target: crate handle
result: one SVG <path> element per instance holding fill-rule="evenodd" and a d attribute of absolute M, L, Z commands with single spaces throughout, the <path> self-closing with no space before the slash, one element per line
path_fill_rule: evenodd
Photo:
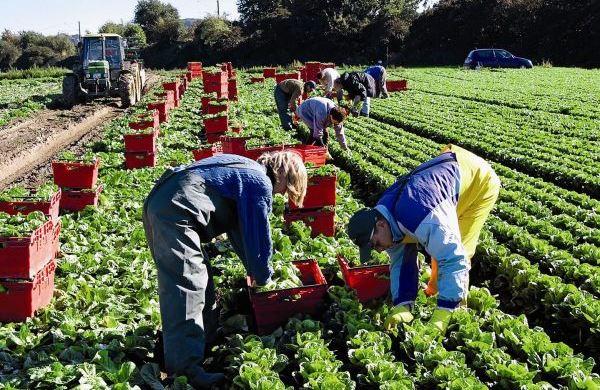
<path fill-rule="evenodd" d="M 27 210 L 27 206 L 23 205 L 16 205 L 12 208 L 16 211 L 25 211 Z"/>
<path fill-rule="evenodd" d="M 390 276 L 386 273 L 375 273 L 374 276 L 375 279 L 384 280 L 390 280 Z"/>

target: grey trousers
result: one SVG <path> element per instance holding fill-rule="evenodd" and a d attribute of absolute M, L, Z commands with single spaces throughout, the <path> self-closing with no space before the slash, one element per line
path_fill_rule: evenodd
<path fill-rule="evenodd" d="M 277 85 L 275 88 L 274 93 L 275 102 L 277 107 L 278 113 L 282 126 L 284 130 L 292 130 L 293 121 L 288 109 L 290 102 L 290 96 L 287 94 Z"/>
<path fill-rule="evenodd" d="M 218 320 L 213 279 L 208 259 L 201 246 L 200 234 L 203 228 L 208 225 L 211 212 L 215 211 L 215 206 L 207 192 L 202 179 L 199 175 L 184 171 L 166 178 L 161 178 L 144 203 L 143 218 L 147 241 L 158 271 L 158 290 L 163 334 L 165 362 L 167 373 L 185 375 L 193 382 L 195 376 L 201 372 L 207 335 L 214 334 Z"/>

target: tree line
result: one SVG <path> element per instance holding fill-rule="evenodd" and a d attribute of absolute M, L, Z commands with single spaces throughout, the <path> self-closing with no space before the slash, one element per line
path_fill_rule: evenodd
<path fill-rule="evenodd" d="M 186 25 L 175 7 L 160 0 L 138 0 L 131 23 L 106 22 L 98 32 L 116 33 L 146 47 L 142 53 L 148 67 L 169 68 L 184 66 L 187 61 L 199 59 L 208 64 L 231 59 L 238 65 L 285 64 L 294 61 L 318 60 L 352 64 L 373 62 L 379 60 L 392 64 L 408 65 L 461 64 L 470 49 L 486 47 L 501 47 L 539 63 L 546 60 L 558 65 L 600 66 L 600 0 L 441 0 L 429 8 L 426 0 L 237 0 L 239 20 L 230 20 L 225 16 L 211 15 Z M 0 70 L 60 65 L 77 52 L 75 46 L 65 34 L 48 37 L 32 32 L 11 33 L 5 30 L 0 39 Z"/>

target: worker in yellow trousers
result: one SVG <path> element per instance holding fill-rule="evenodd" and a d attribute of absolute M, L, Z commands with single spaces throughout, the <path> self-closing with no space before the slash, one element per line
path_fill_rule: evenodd
<path fill-rule="evenodd" d="M 419 273 L 417 255 L 419 248 L 424 249 L 432 258 L 432 274 L 426 292 L 430 295 L 438 294 L 437 305 L 429 324 L 442 332 L 446 329 L 452 313 L 467 297 L 469 280 L 470 260 L 474 253 L 481 230 L 498 197 L 501 183 L 491 167 L 485 160 L 466 150 L 454 145 L 447 145 L 439 156 L 419 166 L 409 174 L 398 179 L 382 196 L 375 208 L 359 210 L 349 221 L 348 232 L 351 239 L 360 247 L 361 261 L 369 260 L 371 250 L 387 251 L 391 259 L 391 293 L 394 307 L 386 320 L 386 328 L 391 329 L 413 320 L 411 310 L 418 292 Z"/>

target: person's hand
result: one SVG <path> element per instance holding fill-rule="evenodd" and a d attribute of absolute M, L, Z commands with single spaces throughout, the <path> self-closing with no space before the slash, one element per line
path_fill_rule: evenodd
<path fill-rule="evenodd" d="M 359 112 L 358 111 L 357 109 L 353 108 L 349 110 L 351 111 L 349 112 L 353 115 L 351 116 L 357 117 Z"/>
<path fill-rule="evenodd" d="M 440 309 L 435 309 L 431 318 L 428 323 L 428 327 L 434 327 L 443 334 L 446 330 L 452 315 L 452 311 Z"/>
<path fill-rule="evenodd" d="M 396 305 L 390 312 L 390 313 L 384 322 L 384 328 L 388 331 L 392 331 L 397 329 L 398 325 L 405 323 L 410 323 L 414 318 L 411 312 L 409 307 L 405 305 Z"/>

